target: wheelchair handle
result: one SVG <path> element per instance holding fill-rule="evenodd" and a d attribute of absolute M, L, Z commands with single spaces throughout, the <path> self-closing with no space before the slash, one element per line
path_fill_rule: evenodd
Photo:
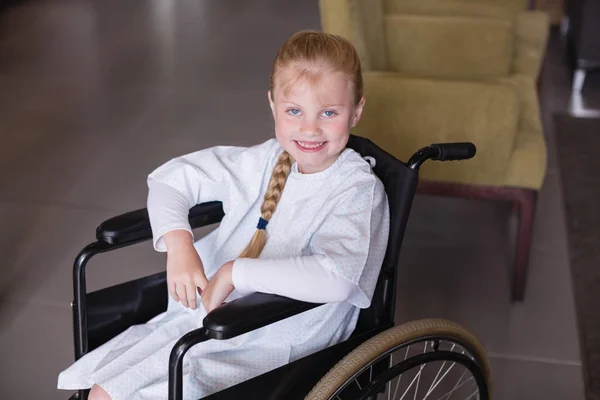
<path fill-rule="evenodd" d="M 448 143 L 434 144 L 430 146 L 439 149 L 439 154 L 437 158 L 435 157 L 431 159 L 435 160 L 444 161 L 460 160 L 469 159 L 473 157 L 476 153 L 476 148 L 474 144 L 469 142 L 463 143 Z"/>
<path fill-rule="evenodd" d="M 422 148 L 411 157 L 407 165 L 412 169 L 418 169 L 423 163 L 429 159 L 440 161 L 449 161 L 471 159 L 476 153 L 476 146 L 470 142 L 457 142 L 453 143 L 441 143 L 435 144 Z"/>

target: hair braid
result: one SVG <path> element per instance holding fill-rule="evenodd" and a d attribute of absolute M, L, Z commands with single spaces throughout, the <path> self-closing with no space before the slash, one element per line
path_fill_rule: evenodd
<path fill-rule="evenodd" d="M 267 221 L 269 221 L 276 209 L 278 203 L 280 199 L 288 177 L 290 173 L 293 160 L 290 154 L 284 151 L 280 156 L 272 174 L 261 208 L 261 217 Z M 264 229 L 257 229 L 249 244 L 239 257 L 242 258 L 258 258 L 262 251 L 266 243 L 266 233 Z"/>

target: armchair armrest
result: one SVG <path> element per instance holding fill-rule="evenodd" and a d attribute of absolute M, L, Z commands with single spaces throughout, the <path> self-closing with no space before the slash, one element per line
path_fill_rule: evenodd
<path fill-rule="evenodd" d="M 261 293 L 254 293 L 227 303 L 212 311 L 204 319 L 203 324 L 209 338 L 221 340 L 229 339 L 260 328 L 317 307 L 322 304 L 304 302 L 277 295 Z"/>
<path fill-rule="evenodd" d="M 152 232 L 147 209 L 143 208 L 116 216 L 101 223 L 96 230 L 96 237 L 98 241 L 113 245 L 122 245 L 152 239 Z M 199 204 L 191 208 L 189 214 L 189 221 L 192 229 L 220 222 L 224 215 L 221 202 L 216 201 Z"/>

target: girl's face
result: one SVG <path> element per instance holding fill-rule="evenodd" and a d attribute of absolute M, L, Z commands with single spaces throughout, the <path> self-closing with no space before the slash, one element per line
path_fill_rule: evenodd
<path fill-rule="evenodd" d="M 269 100 L 275 123 L 276 138 L 284 149 L 296 160 L 300 173 L 310 174 L 322 171 L 331 166 L 344 149 L 349 139 L 350 129 L 358 123 L 364 104 L 364 98 L 356 105 L 354 98 L 354 86 L 346 74 L 339 72 L 323 72 L 317 80 L 299 77 L 297 70 L 292 67 L 278 69 L 275 78 L 273 93 L 269 92 Z"/>

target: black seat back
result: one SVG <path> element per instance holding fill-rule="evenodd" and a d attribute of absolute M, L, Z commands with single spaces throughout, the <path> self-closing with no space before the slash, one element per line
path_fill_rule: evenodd
<path fill-rule="evenodd" d="M 393 323 L 394 319 L 396 299 L 397 269 L 402 242 L 418 180 L 418 171 L 412 169 L 402 162 L 380 148 L 370 140 L 362 137 L 351 135 L 347 147 L 353 149 L 370 162 L 374 162 L 373 171 L 382 182 L 385 188 L 388 199 L 390 214 L 390 230 L 388 244 L 384 260 L 370 308 L 361 310 L 354 336 L 387 323 Z"/>

